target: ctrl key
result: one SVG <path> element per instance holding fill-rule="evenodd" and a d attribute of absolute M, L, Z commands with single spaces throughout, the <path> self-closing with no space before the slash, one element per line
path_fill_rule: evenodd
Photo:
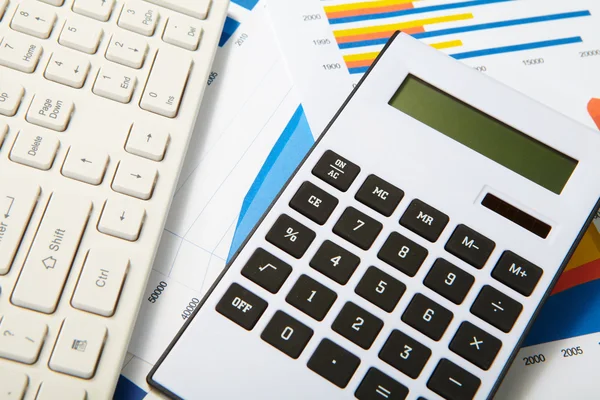
<path fill-rule="evenodd" d="M 225 293 L 219 302 L 216 307 L 216 311 L 223 315 L 242 327 L 247 330 L 252 330 L 255 325 L 266 309 L 268 305 L 268 303 L 253 293 L 247 290 L 238 284 L 234 282 Z"/>

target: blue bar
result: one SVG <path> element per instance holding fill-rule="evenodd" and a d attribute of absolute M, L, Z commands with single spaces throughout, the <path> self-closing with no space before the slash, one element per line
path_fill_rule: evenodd
<path fill-rule="evenodd" d="M 530 43 L 517 45 L 493 48 L 459 53 L 450 56 L 458 60 L 459 60 L 483 56 L 528 50 L 549 47 L 583 42 L 582 37 L 570 37 L 572 38 L 567 38 Z"/>
<path fill-rule="evenodd" d="M 329 20 L 329 24 L 337 24 L 360 21 L 388 18 L 422 13 L 436 11 L 457 9 L 466 7 L 483 5 L 488 4 L 506 2 L 515 0 L 475 0 L 463 2 L 423 7 L 375 14 L 354 16 L 349 17 L 335 18 Z"/>
<path fill-rule="evenodd" d="M 349 73 L 352 74 L 359 74 L 366 73 L 369 68 L 370 67 L 357 67 L 353 68 L 349 68 Z"/>
<path fill-rule="evenodd" d="M 419 39 L 428 38 L 452 34 L 461 33 L 506 27 L 551 21 L 589 16 L 591 15 L 589 10 L 580 11 L 533 17 L 511 20 L 452 28 L 413 34 L 412 37 Z M 388 38 L 376 39 L 338 44 L 339 49 L 345 49 L 377 45 L 383 45 L 388 42 Z"/>
<path fill-rule="evenodd" d="M 113 397 L 113 400 L 142 400 L 146 397 L 147 393 L 142 389 L 128 379 L 124 376 L 120 375 Z"/>
<path fill-rule="evenodd" d="M 224 25 L 222 33 L 220 39 L 219 43 L 219 47 L 223 47 L 227 42 L 232 35 L 233 35 L 240 24 L 239 22 L 227 16 Z"/>
<path fill-rule="evenodd" d="M 249 10 L 252 10 L 256 5 L 259 1 L 260 0 L 231 0 L 231 2 L 236 4 L 240 6 Z"/>

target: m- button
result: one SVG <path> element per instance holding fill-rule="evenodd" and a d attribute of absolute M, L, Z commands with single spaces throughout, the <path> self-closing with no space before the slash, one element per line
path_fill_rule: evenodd
<path fill-rule="evenodd" d="M 470 228 L 462 224 L 457 226 L 446 245 L 445 249 L 452 254 L 476 268 L 480 269 L 484 266 L 490 255 L 495 247 L 495 243 L 491 240 Z"/>
<path fill-rule="evenodd" d="M 238 284 L 233 283 L 225 293 L 219 302 L 216 306 L 216 311 L 228 318 L 245 329 L 250 330 L 253 328 L 268 306 L 268 303 L 253 293 L 245 289 Z"/>
<path fill-rule="evenodd" d="M 543 274 L 543 270 L 539 267 L 510 251 L 505 251 L 500 258 L 496 266 L 492 272 L 492 277 L 503 283 L 521 294 L 525 296 L 530 296 Z"/>
<path fill-rule="evenodd" d="M 338 200 L 313 184 L 309 182 L 304 182 L 299 189 L 290 202 L 290 207 L 299 212 L 313 221 L 321 225 L 325 223 L 337 205 L 338 204 Z"/>

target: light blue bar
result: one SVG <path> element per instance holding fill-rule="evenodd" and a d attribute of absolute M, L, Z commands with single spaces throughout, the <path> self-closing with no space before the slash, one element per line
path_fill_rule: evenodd
<path fill-rule="evenodd" d="M 521 51 L 542 48 L 564 45 L 583 42 L 582 37 L 572 37 L 560 39 L 537 42 L 501 47 L 458 53 L 450 56 L 458 60 L 491 55 Z"/>
<path fill-rule="evenodd" d="M 251 10 L 255 7 L 259 0 L 231 0 L 231 2 L 237 4 L 242 7 L 247 8 L 245 9 Z"/>

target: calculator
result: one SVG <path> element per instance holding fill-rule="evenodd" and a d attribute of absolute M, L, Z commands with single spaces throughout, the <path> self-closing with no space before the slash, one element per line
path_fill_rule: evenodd
<path fill-rule="evenodd" d="M 404 34 L 396 34 L 341 109 L 149 375 L 148 382 L 173 398 L 199 399 L 358 399 L 362 400 L 433 399 L 463 400 L 492 398 L 535 317 L 596 212 L 600 195 L 600 140 L 598 133 L 458 62 Z"/>

